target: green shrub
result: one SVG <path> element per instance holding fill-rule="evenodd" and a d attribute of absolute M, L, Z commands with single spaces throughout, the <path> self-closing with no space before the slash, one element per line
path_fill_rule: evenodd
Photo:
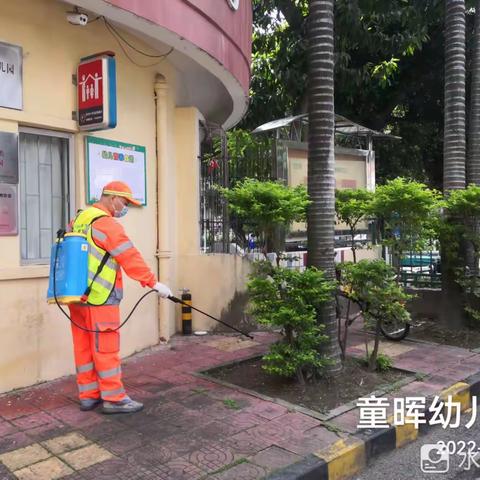
<path fill-rule="evenodd" d="M 324 273 L 314 268 L 309 268 L 302 272 L 279 267 L 274 267 L 268 262 L 258 262 L 248 284 L 248 291 L 250 295 L 251 303 L 250 311 L 259 323 L 275 328 L 281 328 L 283 336 L 282 340 L 272 345 L 268 354 L 263 357 L 264 363 L 263 367 L 268 373 L 289 377 L 297 376 L 300 382 L 305 382 L 305 375 L 313 375 L 315 371 L 327 365 L 328 359 L 321 355 L 318 350 L 319 345 L 329 339 L 323 334 L 324 326 L 317 324 L 317 311 L 324 303 L 330 299 L 335 288 L 335 284 L 325 278 Z"/>
<path fill-rule="evenodd" d="M 387 355 L 380 352 L 377 356 L 376 363 L 377 371 L 382 372 L 386 372 L 390 370 L 393 366 L 393 362 L 391 358 Z"/>

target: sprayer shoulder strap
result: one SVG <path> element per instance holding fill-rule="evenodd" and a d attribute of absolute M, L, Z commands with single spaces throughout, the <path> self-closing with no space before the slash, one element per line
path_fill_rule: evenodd
<path fill-rule="evenodd" d="M 106 251 L 99 265 L 98 266 L 97 270 L 92 279 L 84 294 L 88 296 L 95 281 L 99 274 L 100 274 L 111 255 L 108 251 Z M 100 218 L 104 217 L 106 215 L 99 215 L 91 220 L 90 224 L 90 228 L 91 228 L 93 223 Z"/>

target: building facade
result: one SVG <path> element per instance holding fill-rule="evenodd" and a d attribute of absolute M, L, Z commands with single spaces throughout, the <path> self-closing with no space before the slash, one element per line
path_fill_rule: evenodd
<path fill-rule="evenodd" d="M 199 193 L 201 123 L 211 122 L 226 129 L 236 124 L 247 110 L 250 73 L 252 15 L 251 0 L 79 0 L 74 3 L 51 0 L 18 0 L 0 5 L 0 393 L 74 372 L 69 322 L 55 306 L 46 305 L 50 251 L 57 229 L 63 227 L 79 208 L 85 208 L 96 196 L 101 184 L 119 177 L 134 182 L 136 195 L 145 203 L 142 208 L 132 209 L 122 222 L 131 238 L 159 279 L 176 293 L 183 288 L 190 289 L 195 304 L 214 315 L 219 315 L 244 282 L 248 266 L 239 256 L 201 253 Z M 125 356 L 168 338 L 180 329 L 179 314 L 173 303 L 148 296 L 122 331 L 121 354 Z M 79 126 L 79 99 L 95 100 L 102 94 L 105 108 L 116 118 L 116 127 L 92 131 Z M 76 73 L 80 60 L 103 53 L 104 58 L 114 58 L 116 84 L 111 89 L 97 90 L 99 76 Z M 144 292 L 137 283 L 127 280 L 122 310 L 123 319 Z M 211 328 L 210 320 L 194 315 L 193 329 Z"/>

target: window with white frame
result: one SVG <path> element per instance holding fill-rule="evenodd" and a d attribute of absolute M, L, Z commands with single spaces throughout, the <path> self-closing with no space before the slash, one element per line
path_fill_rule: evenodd
<path fill-rule="evenodd" d="M 30 129 L 20 130 L 19 141 L 20 229 L 21 249 L 21 264 L 48 264 L 50 260 L 50 249 L 56 237 L 57 230 L 65 227 L 71 215 L 70 200 L 72 195 L 71 143 L 70 135 L 54 132 Z"/>

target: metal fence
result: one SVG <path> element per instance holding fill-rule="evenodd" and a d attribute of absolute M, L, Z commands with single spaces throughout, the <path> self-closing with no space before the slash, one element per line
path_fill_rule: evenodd
<path fill-rule="evenodd" d="M 249 232 L 245 232 L 241 221 L 233 215 L 229 215 L 226 202 L 219 191 L 219 187 L 233 187 L 237 182 L 246 178 L 255 178 L 261 180 L 276 179 L 276 172 L 272 141 L 264 139 L 250 146 L 238 157 L 228 157 L 226 132 L 219 126 L 210 124 L 201 124 L 200 129 L 203 139 L 201 143 L 199 160 L 200 166 L 200 238 L 201 250 L 205 253 L 233 253 L 240 250 L 244 252 L 248 250 L 249 241 L 248 236 Z"/>
<path fill-rule="evenodd" d="M 403 255 L 399 261 L 400 281 L 405 287 L 422 288 L 429 288 L 436 289 L 441 288 L 441 273 L 440 254 L 433 240 L 426 249 L 421 251 L 411 251 Z M 384 249 L 384 258 L 391 266 L 398 265 L 398 260 L 394 259 L 387 249 Z"/>
<path fill-rule="evenodd" d="M 204 137 L 201 143 L 199 160 L 200 164 L 200 241 L 202 253 L 229 253 L 229 230 L 228 213 L 226 203 L 217 187 L 228 187 L 229 183 L 226 138 L 225 133 L 220 127 L 208 126 L 203 126 L 202 132 Z"/>

